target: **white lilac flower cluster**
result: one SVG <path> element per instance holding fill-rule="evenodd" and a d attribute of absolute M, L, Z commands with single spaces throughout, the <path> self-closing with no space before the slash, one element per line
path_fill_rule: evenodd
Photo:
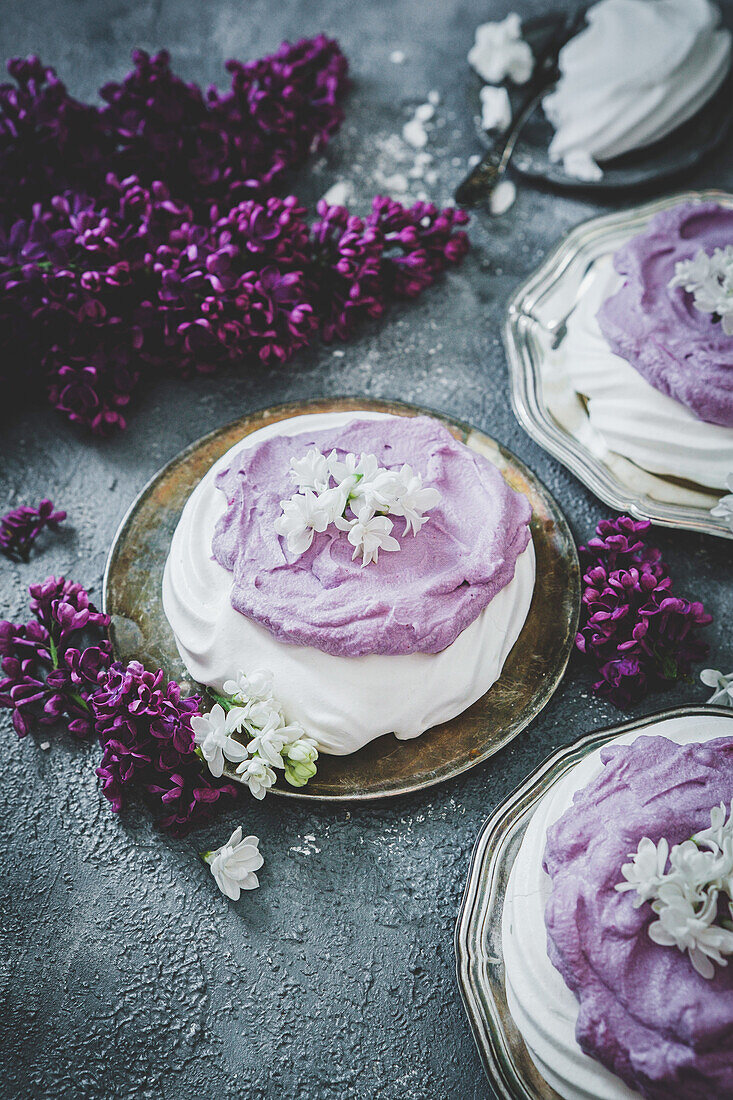
<path fill-rule="evenodd" d="M 361 555 L 363 567 L 378 560 L 379 551 L 398 551 L 401 543 L 392 535 L 393 523 L 389 516 L 405 518 L 404 536 L 411 530 L 415 536 L 427 520 L 425 513 L 438 504 L 441 495 L 435 488 L 423 487 L 422 476 L 405 463 L 399 471 L 380 467 L 374 455 L 348 453 L 341 459 L 334 450 L 327 457 L 314 447 L 301 459 L 291 459 L 291 471 L 299 491 L 288 500 L 281 501 L 282 514 L 274 523 L 276 533 L 286 538 L 288 550 L 299 557 L 309 549 L 315 533 L 322 533 L 330 525 L 348 533 L 348 540 L 354 548 L 352 560 Z"/>
<path fill-rule="evenodd" d="M 248 676 L 241 671 L 235 679 L 224 682 L 223 695 L 214 695 L 218 700 L 209 713 L 191 718 L 195 743 L 213 776 L 222 776 L 225 760 L 236 765 L 236 771 L 255 798 L 262 799 L 276 781 L 278 769 L 283 771 L 287 782 L 294 787 L 304 786 L 316 773 L 317 745 L 297 723 L 286 723 L 281 707 L 274 697 L 272 672 L 257 669 Z M 235 734 L 248 739 L 241 741 Z"/>
<path fill-rule="evenodd" d="M 646 837 L 641 840 L 635 853 L 629 854 L 632 862 L 621 866 L 625 881 L 614 888 L 620 892 L 632 890 L 636 892 L 635 908 L 648 901 L 659 919 L 649 925 L 648 934 L 655 943 L 688 952 L 691 963 L 702 977 L 711 980 L 715 972 L 714 963 L 726 967 L 727 957 L 733 954 L 733 802 L 727 821 L 725 803 L 711 810 L 711 826 L 671 849 L 664 837 L 656 844 Z"/>
<path fill-rule="evenodd" d="M 693 259 L 679 262 L 675 265 L 675 274 L 669 284 L 670 288 L 680 286 L 693 295 L 695 308 L 699 310 L 713 315 L 719 319 L 726 335 L 733 336 L 733 245 L 722 248 L 716 248 L 710 255 L 701 248 Z"/>

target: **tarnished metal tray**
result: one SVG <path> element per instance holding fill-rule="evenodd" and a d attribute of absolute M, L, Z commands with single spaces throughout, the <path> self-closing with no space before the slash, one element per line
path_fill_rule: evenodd
<path fill-rule="evenodd" d="M 426 413 L 439 419 L 459 439 L 494 462 L 512 487 L 527 495 L 533 510 L 531 528 L 537 564 L 536 587 L 527 620 L 498 680 L 485 695 L 461 715 L 411 741 L 399 741 L 388 734 L 350 756 L 320 756 L 317 776 L 303 789 L 272 787 L 275 794 L 308 799 L 372 799 L 420 789 L 457 775 L 494 754 L 528 725 L 552 696 L 563 675 L 573 645 L 579 613 L 580 573 L 575 545 L 564 516 L 548 491 L 513 454 L 479 431 L 433 411 L 399 403 L 343 398 L 280 406 L 252 413 L 196 441 L 160 471 L 142 491 L 123 520 L 110 551 L 104 579 L 104 607 L 112 619 L 112 638 L 116 656 L 125 661 L 136 658 L 151 668 L 163 668 L 168 676 L 193 691 L 162 607 L 161 587 L 164 566 L 173 533 L 188 496 L 214 462 L 241 438 L 269 423 L 306 413 L 367 409 L 410 416 Z"/>
<path fill-rule="evenodd" d="M 653 496 L 650 485 L 667 479 L 647 476 L 633 462 L 612 452 L 608 453 L 578 399 L 577 416 L 582 419 L 582 442 L 553 416 L 543 384 L 543 371 L 547 371 L 551 352 L 559 347 L 564 337 L 566 323 L 598 260 L 615 252 L 628 239 L 641 232 L 656 213 L 687 201 L 714 201 L 733 208 L 733 195 L 714 190 L 682 192 L 613 214 L 591 219 L 574 228 L 562 239 L 535 273 L 518 289 L 509 303 L 504 336 L 510 372 L 512 404 L 516 417 L 531 437 L 562 463 L 599 498 L 617 510 L 665 526 L 697 531 L 733 539 L 733 533 L 724 521 L 709 514 L 722 493 L 695 487 L 693 504 L 671 503 Z"/>
<path fill-rule="evenodd" d="M 558 1093 L 544 1080 L 532 1060 L 507 1006 L 502 946 L 502 916 L 506 891 L 513 864 L 530 820 L 540 800 L 551 787 L 587 756 L 621 735 L 637 732 L 642 734 L 649 726 L 673 718 L 721 716 L 733 722 L 733 709 L 714 706 L 691 705 L 670 709 L 594 732 L 554 753 L 499 806 L 485 823 L 475 844 L 462 904 L 455 931 L 455 946 L 458 984 L 480 1056 L 495 1093 L 502 1100 L 560 1100 Z"/>

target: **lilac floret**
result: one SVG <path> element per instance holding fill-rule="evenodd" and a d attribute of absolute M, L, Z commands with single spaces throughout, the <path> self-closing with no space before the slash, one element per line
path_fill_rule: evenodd
<path fill-rule="evenodd" d="M 53 501 L 45 497 L 36 508 L 28 505 L 22 505 L 0 517 L 0 551 L 13 560 L 28 561 L 32 545 L 44 529 L 56 530 L 66 518 L 66 512 L 62 510 L 54 511 Z"/>

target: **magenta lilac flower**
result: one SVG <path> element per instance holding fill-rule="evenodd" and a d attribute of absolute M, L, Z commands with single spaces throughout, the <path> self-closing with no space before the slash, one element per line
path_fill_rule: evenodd
<path fill-rule="evenodd" d="M 225 780 L 216 780 L 207 772 L 195 750 L 191 721 L 192 715 L 201 713 L 199 696 L 183 698 L 178 683 L 166 681 L 162 671 L 149 672 L 136 660 L 125 667 L 114 665 L 100 677 L 99 687 L 92 700 L 96 728 L 103 750 L 102 762 L 97 770 L 103 790 L 114 812 L 119 812 L 132 790 L 139 789 L 159 813 L 158 826 L 180 836 L 191 828 L 210 819 L 216 803 L 237 798 L 239 787 Z"/>
<path fill-rule="evenodd" d="M 53 502 L 45 497 L 37 507 L 22 505 L 10 511 L 0 518 L 0 551 L 13 560 L 28 561 L 32 545 L 44 529 L 56 530 L 66 518 L 66 512 L 62 510 L 54 511 Z"/>
<path fill-rule="evenodd" d="M 671 590 L 672 581 L 658 549 L 647 546 L 640 536 L 648 530 L 650 523 L 623 516 L 617 519 L 601 521 L 588 545 L 579 549 L 584 567 L 581 624 L 576 640 L 577 648 L 595 663 L 600 678 L 593 684 L 593 690 L 623 708 L 637 702 L 649 692 L 662 689 L 678 679 L 689 675 L 692 665 L 702 660 L 708 651 L 708 645 L 699 638 L 699 628 L 713 621 L 701 603 L 676 597 Z"/>
<path fill-rule="evenodd" d="M 109 618 L 95 609 L 82 585 L 50 576 L 45 582 L 30 586 L 32 620 L 22 625 L 0 621 L 0 658 L 3 676 L 0 680 L 0 706 L 10 709 L 14 726 L 19 736 L 24 736 L 32 727 L 62 724 L 79 738 L 88 737 L 94 730 L 89 699 L 96 689 L 98 676 L 110 666 L 111 649 L 105 633 Z"/>

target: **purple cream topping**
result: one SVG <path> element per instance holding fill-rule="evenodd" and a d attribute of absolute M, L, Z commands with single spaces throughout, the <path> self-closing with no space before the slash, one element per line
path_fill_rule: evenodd
<path fill-rule="evenodd" d="M 654 388 L 687 406 L 699 419 L 724 426 L 733 426 L 733 339 L 711 315 L 694 308 L 693 296 L 680 288 L 668 289 L 678 261 L 692 259 L 701 248 L 708 253 L 733 243 L 733 211 L 711 203 L 685 203 L 654 216 L 645 232 L 631 239 L 614 257 L 615 268 L 625 281 L 620 290 L 603 304 L 597 316 L 602 333 L 613 351 L 631 364 Z"/>
<path fill-rule="evenodd" d="M 335 655 L 435 653 L 449 646 L 514 576 L 516 561 L 528 544 L 531 509 L 525 497 L 510 488 L 494 465 L 456 440 L 441 424 L 427 417 L 393 417 L 377 420 L 354 420 L 345 426 L 270 438 L 252 448 L 242 450 L 215 481 L 227 498 L 227 509 L 217 525 L 212 544 L 213 557 L 233 575 L 231 601 L 236 610 L 263 625 L 281 641 L 314 647 Z M 442 498 L 417 536 L 403 535 L 404 521 L 396 518 L 393 533 L 402 544 L 399 552 L 381 553 L 377 562 L 362 568 L 345 533 L 331 527 L 315 536 L 309 551 L 296 559 L 273 528 L 281 510 L 280 501 L 296 491 L 289 473 L 291 457 L 302 457 L 313 445 L 327 455 L 330 451 L 375 454 L 381 466 L 398 468 L 407 462 L 423 476 L 423 484 L 439 489 Z"/>
<path fill-rule="evenodd" d="M 604 749 L 602 774 L 575 795 L 573 804 L 548 831 L 544 865 L 553 882 L 545 913 L 549 958 L 580 1003 L 576 1037 L 582 1049 L 650 1100 L 731 1100 L 733 1096 L 733 966 L 717 968 L 713 980 L 702 979 L 683 952 L 656 944 L 648 937 L 647 927 L 656 918 L 648 903 L 635 910 L 630 893 L 618 893 L 613 887 L 622 880 L 621 868 L 643 837 L 679 844 L 710 824 L 710 810 L 722 801 L 728 806 L 733 796 L 733 737 L 680 746 L 661 736 L 642 736 L 632 745 Z"/>

